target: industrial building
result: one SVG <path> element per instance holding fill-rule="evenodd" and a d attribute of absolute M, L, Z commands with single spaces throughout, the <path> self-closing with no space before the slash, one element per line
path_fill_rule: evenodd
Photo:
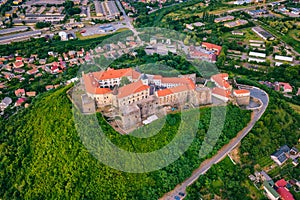
<path fill-rule="evenodd" d="M 115 1 L 103 1 L 105 2 L 94 1 L 96 16 L 99 17 L 105 17 L 107 19 L 114 19 L 116 17 L 120 16 L 120 12 L 117 7 Z"/>
<path fill-rule="evenodd" d="M 253 31 L 260 37 L 265 40 L 273 40 L 275 39 L 273 35 L 263 29 L 259 27 L 253 27 L 252 30 Z"/>
<path fill-rule="evenodd" d="M 224 17 L 217 18 L 213 21 L 216 23 L 227 21 L 234 20 L 234 16 L 226 16 Z"/>
<path fill-rule="evenodd" d="M 26 31 L 30 28 L 26 26 L 18 26 L 20 27 L 9 28 L 1 30 L 0 31 L 0 35 L 11 34 L 11 33 L 22 32 Z"/>
<path fill-rule="evenodd" d="M 228 22 L 224 23 L 224 26 L 230 28 L 231 28 L 244 25 L 248 23 L 248 21 L 246 20 L 242 20 L 240 19 L 232 22 Z"/>
<path fill-rule="evenodd" d="M 6 36 L 0 37 L 0 44 L 8 44 L 12 42 L 20 41 L 25 40 L 31 38 L 37 37 L 41 35 L 43 33 L 40 31 L 30 31 L 28 32 L 22 33 Z"/>

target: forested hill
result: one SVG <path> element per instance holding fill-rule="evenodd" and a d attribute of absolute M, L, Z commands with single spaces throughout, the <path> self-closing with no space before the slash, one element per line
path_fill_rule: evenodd
<path fill-rule="evenodd" d="M 66 94 L 67 87 L 54 91 L 48 92 L 40 96 L 29 108 L 10 117 L 8 121 L 1 122 L 0 139 L 0 199 L 7 199 L 156 199 L 160 197 L 186 178 L 201 162 L 199 158 L 199 150 L 210 120 L 210 108 L 205 108 L 200 110 L 202 118 L 199 123 L 201 127 L 197 133 L 197 137 L 186 153 L 178 160 L 164 169 L 149 173 L 133 174 L 117 171 L 98 162 L 86 149 L 82 144 L 74 127 L 73 115 L 71 110 L 72 106 Z M 228 106 L 224 130 L 215 151 L 226 143 L 240 130 L 246 125 L 250 118 L 250 113 L 233 106 Z M 168 126 L 168 130 L 163 129 L 162 137 L 172 137 L 172 126 Z M 175 114 L 169 117 L 174 117 L 175 123 L 179 123 Z M 157 140 L 158 146 L 161 142 Z"/>

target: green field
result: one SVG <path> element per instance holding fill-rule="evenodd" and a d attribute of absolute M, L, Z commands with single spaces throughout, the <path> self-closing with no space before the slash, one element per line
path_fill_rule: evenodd
<path fill-rule="evenodd" d="M 293 109 L 298 113 L 300 114 L 300 106 L 295 104 L 289 103 L 289 104 L 291 107 Z"/>
<path fill-rule="evenodd" d="M 224 40 L 233 39 L 237 41 L 241 41 L 245 43 L 249 44 L 249 40 L 258 40 L 262 41 L 262 39 L 255 34 L 251 29 L 252 28 L 244 28 L 246 29 L 241 29 L 236 31 L 240 31 L 244 33 L 245 34 L 241 36 L 239 35 L 234 35 L 230 32 L 227 32 L 222 35 L 222 37 Z"/>

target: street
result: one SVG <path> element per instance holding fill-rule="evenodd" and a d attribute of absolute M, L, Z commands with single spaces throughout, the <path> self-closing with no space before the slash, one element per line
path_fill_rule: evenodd
<path fill-rule="evenodd" d="M 186 193 L 186 188 L 190 185 L 194 183 L 199 177 L 201 175 L 202 175 L 211 168 L 212 165 L 216 164 L 226 157 L 241 141 L 251 130 L 255 124 L 260 118 L 263 114 L 268 106 L 269 100 L 268 94 L 264 91 L 260 89 L 255 87 L 251 87 L 250 92 L 250 96 L 258 99 L 262 102 L 262 106 L 258 109 L 253 111 L 253 115 L 250 122 L 248 124 L 244 129 L 240 131 L 236 137 L 232 139 L 229 143 L 220 149 L 216 155 L 211 158 L 204 161 L 193 173 L 193 174 L 182 183 L 176 186 L 176 188 L 168 193 L 167 193 L 160 199 L 163 200 L 173 200 L 179 197 L 179 193 Z"/>

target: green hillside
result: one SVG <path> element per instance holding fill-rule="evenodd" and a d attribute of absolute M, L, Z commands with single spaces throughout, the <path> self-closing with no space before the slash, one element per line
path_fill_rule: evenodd
<path fill-rule="evenodd" d="M 0 140 L 0 198 L 5 199 L 157 199 L 191 174 L 193 170 L 202 162 L 199 158 L 199 150 L 210 120 L 210 108 L 201 109 L 201 118 L 196 138 L 186 153 L 177 161 L 165 168 L 149 173 L 134 174 L 117 171 L 100 163 L 83 146 L 74 126 L 73 115 L 71 110 L 72 106 L 66 94 L 67 87 L 56 91 L 52 91 L 42 95 L 28 108 L 11 117 L 8 121 L 1 121 Z M 228 106 L 224 129 L 214 152 L 244 127 L 250 119 L 250 112 L 241 110 L 233 105 Z M 180 119 L 176 114 L 168 116 L 167 125 L 162 130 L 165 134 L 156 135 L 157 146 L 153 149 L 160 146 L 173 137 L 173 132 Z M 106 124 L 106 132 L 114 139 L 114 143 L 123 145 L 124 150 L 130 139 L 128 135 L 123 138 Z M 143 149 L 143 143 L 135 142 L 135 149 Z M 105 124 L 104 120 L 99 116 L 100 124 Z"/>

